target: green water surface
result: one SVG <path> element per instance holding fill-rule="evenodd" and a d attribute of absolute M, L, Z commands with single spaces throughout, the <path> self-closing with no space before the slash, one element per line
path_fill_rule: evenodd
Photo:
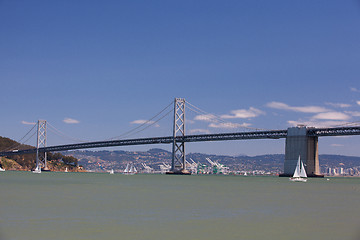
<path fill-rule="evenodd" d="M 66 173 L 44 172 L 40 174 L 34 174 L 30 172 L 0 172 L 0 240 L 63 239 L 194 239 L 202 240 L 217 239 L 330 239 L 360 239 L 360 178 L 309 179 L 307 183 L 290 182 L 287 178 L 202 175 L 196 176 L 146 175 L 139 174 L 131 176 L 103 173 Z"/>

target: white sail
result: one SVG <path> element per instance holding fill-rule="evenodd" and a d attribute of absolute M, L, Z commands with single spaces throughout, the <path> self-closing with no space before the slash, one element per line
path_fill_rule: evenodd
<path fill-rule="evenodd" d="M 4 172 L 5 170 L 5 168 L 4 170 L 1 166 L 0 168 L 0 172 Z"/>
<path fill-rule="evenodd" d="M 129 164 L 127 164 L 125 169 L 123 173 L 125 174 L 129 173 Z"/>
<path fill-rule="evenodd" d="M 307 176 L 306 171 L 304 167 L 302 160 L 301 162 L 300 173 L 300 177 L 304 177 L 305 179 Z"/>
<path fill-rule="evenodd" d="M 41 167 L 37 166 L 36 166 L 35 170 L 31 172 L 36 173 L 41 173 Z"/>
<path fill-rule="evenodd" d="M 301 164 L 300 166 L 301 159 L 300 161 L 300 156 L 299 156 L 296 167 L 294 172 L 293 177 L 294 178 L 300 177 L 300 172 Z"/>
<path fill-rule="evenodd" d="M 110 171 L 110 174 L 114 174 L 114 170 L 112 168 Z"/>
<path fill-rule="evenodd" d="M 306 171 L 302 162 L 299 156 L 295 170 L 292 178 L 288 179 L 291 181 L 306 182 L 307 180 L 307 176 Z"/>

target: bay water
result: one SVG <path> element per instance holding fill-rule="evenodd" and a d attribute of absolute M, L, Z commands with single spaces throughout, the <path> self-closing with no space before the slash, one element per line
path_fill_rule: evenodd
<path fill-rule="evenodd" d="M 0 173 L 0 240 L 65 239 L 187 239 L 201 240 L 222 239 L 293 239 L 332 239 L 353 240 L 360 239 L 360 178 L 337 178 L 309 179 L 307 183 L 290 182 L 287 178 L 254 176 L 191 175 L 193 176 L 152 175 L 140 174 L 128 176 L 117 173 L 111 175 L 107 173 L 73 173 L 45 172 L 38 174 L 27 172 L 6 171 Z"/>

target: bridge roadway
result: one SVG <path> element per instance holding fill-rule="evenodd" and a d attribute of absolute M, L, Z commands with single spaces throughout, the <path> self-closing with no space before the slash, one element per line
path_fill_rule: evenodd
<path fill-rule="evenodd" d="M 173 143 L 174 138 L 171 136 L 166 137 L 145 138 L 135 139 L 116 140 L 108 141 L 101 141 L 62 145 L 39 148 L 39 152 L 51 152 L 71 150 L 107 147 L 155 144 L 168 144 Z M 234 133 L 211 134 L 195 135 L 189 135 L 182 137 L 183 136 L 176 137 L 176 141 L 181 142 L 197 142 L 214 141 L 237 140 L 264 139 L 278 139 L 287 137 L 287 130 L 271 130 L 267 131 L 242 132 Z M 309 136 L 333 136 L 356 135 L 360 135 L 360 127 L 341 127 L 337 128 L 310 128 L 307 130 Z M 16 150 L 5 152 L 0 152 L 0 156 L 6 156 L 36 153 L 36 147 L 31 149 L 21 150 Z"/>

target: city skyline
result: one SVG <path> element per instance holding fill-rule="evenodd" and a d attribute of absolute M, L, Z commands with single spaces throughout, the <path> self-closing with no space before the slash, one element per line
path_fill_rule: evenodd
<path fill-rule="evenodd" d="M 359 81 L 360 31 L 357 27 L 360 17 L 360 4 L 355 1 L 322 1 L 294 2 L 282 1 L 229 1 L 183 2 L 179 3 L 160 1 L 154 3 L 138 1 L 110 1 L 103 3 L 94 1 L 60 2 L 35 1 L 31 3 L 24 1 L 0 2 L 0 29 L 4 37 L 0 39 L 0 77 L 2 84 L 1 104 L 2 108 L 1 135 L 16 140 L 20 140 L 38 119 L 44 119 L 69 138 L 64 139 L 49 131 L 48 136 L 48 145 L 72 143 L 76 139 L 95 141 L 109 139 L 123 134 L 142 125 L 145 130 L 128 137 L 172 136 L 172 112 L 158 122 L 147 121 L 171 103 L 175 97 L 183 98 L 197 108 L 187 109 L 187 134 L 195 134 L 246 131 L 253 129 L 283 129 L 300 124 L 316 127 L 346 126 L 351 123 L 360 124 L 360 88 Z M 200 143 L 187 143 L 185 151 L 233 155 L 252 155 L 284 153 L 285 140 L 252 140 L 246 141 Z M 319 139 L 319 153 L 360 155 L 360 136 L 346 137 L 324 137 Z M 119 148 L 125 150 L 145 150 L 156 146 Z M 169 151 L 171 146 L 159 146 Z M 34 145 L 35 139 L 26 143 Z"/>

